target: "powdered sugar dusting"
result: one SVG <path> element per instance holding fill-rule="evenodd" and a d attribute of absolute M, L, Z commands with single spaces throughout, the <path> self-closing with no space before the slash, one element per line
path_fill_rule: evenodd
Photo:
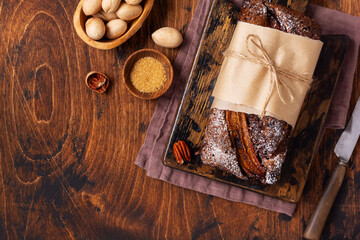
<path fill-rule="evenodd" d="M 287 137 L 288 124 L 286 122 L 278 120 L 274 118 L 270 117 L 266 117 L 264 118 L 265 124 L 265 129 L 264 134 L 266 138 L 266 146 L 267 156 L 269 157 L 273 155 L 278 148 L 280 143 L 284 140 L 283 139 Z"/>
<path fill-rule="evenodd" d="M 244 178 L 244 177 L 238 164 L 235 149 L 231 146 L 231 142 L 228 133 L 228 128 L 225 119 L 225 112 L 222 110 L 212 109 L 210 115 L 209 122 L 205 131 L 204 141 L 204 145 L 201 152 L 202 163 L 217 167 L 234 175 L 239 178 Z"/>
<path fill-rule="evenodd" d="M 281 172 L 281 168 L 285 158 L 286 152 L 285 150 L 285 152 L 277 155 L 274 158 L 270 159 L 265 159 L 263 162 L 263 164 L 266 168 L 265 184 L 274 184 L 278 179 Z"/>
<path fill-rule="evenodd" d="M 289 126 L 286 122 L 270 117 L 266 116 L 262 118 L 256 115 L 250 114 L 247 117 L 249 126 L 249 130 L 253 144 L 256 155 L 260 158 L 265 169 L 266 174 L 265 179 L 265 184 L 271 184 L 276 183 L 278 179 L 280 174 L 282 165 L 284 161 L 286 153 L 286 146 L 280 149 L 280 143 L 287 144 L 287 140 L 288 134 L 288 126 Z"/>
<path fill-rule="evenodd" d="M 253 144 L 255 152 L 260 158 L 269 158 L 273 156 L 275 152 L 278 148 L 280 143 L 283 141 L 284 137 L 287 137 L 287 123 L 276 119 L 271 117 L 264 117 L 263 119 L 256 115 L 250 114 L 246 116 L 249 122 L 249 130 Z"/>
<path fill-rule="evenodd" d="M 289 126 L 286 122 L 267 116 L 263 118 L 253 114 L 247 114 L 246 117 L 248 125 L 248 128 L 255 153 L 265 170 L 265 179 L 261 180 L 263 182 L 267 184 L 272 184 L 278 181 L 283 163 L 286 155 L 286 149 L 289 131 Z M 243 174 L 238 162 L 235 150 L 232 146 L 225 117 L 225 111 L 213 108 L 211 111 L 208 125 L 205 131 L 204 141 L 204 145 L 201 151 L 201 158 L 204 164 L 206 164 L 217 167 L 234 175 L 239 178 L 247 178 Z"/>

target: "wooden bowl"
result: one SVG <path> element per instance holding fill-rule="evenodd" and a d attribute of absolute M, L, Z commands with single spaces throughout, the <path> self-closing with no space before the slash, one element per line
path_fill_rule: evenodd
<path fill-rule="evenodd" d="M 143 49 L 135 52 L 129 56 L 124 65 L 123 70 L 123 80 L 128 90 L 135 96 L 142 99 L 155 99 L 159 97 L 163 94 L 168 90 L 172 83 L 173 77 L 173 68 L 171 63 L 167 57 L 160 52 L 152 49 Z M 161 88 L 154 92 L 150 93 L 145 93 L 141 92 L 134 87 L 130 79 L 130 74 L 133 67 L 136 61 L 144 57 L 152 57 L 160 61 L 163 65 L 165 69 L 166 73 L 166 80 Z"/>
<path fill-rule="evenodd" d="M 85 23 L 87 19 L 92 16 L 87 16 L 83 13 L 82 8 L 82 0 L 81 0 L 78 5 L 74 14 L 73 18 L 73 22 L 76 32 L 81 39 L 86 43 L 91 46 L 95 48 L 105 50 L 112 49 L 120 45 L 126 41 L 131 37 L 138 31 L 149 14 L 153 6 L 154 0 L 144 0 L 140 3 L 143 7 L 143 11 L 137 19 L 133 20 L 128 23 L 128 27 L 126 31 L 123 35 L 118 38 L 112 40 L 104 38 L 100 40 L 94 40 L 87 36 L 85 29 Z"/>
<path fill-rule="evenodd" d="M 109 86 L 110 79 L 104 74 L 96 71 L 90 71 L 85 78 L 85 82 L 88 87 L 89 88 L 94 91 L 98 93 L 104 93 L 107 89 Z"/>

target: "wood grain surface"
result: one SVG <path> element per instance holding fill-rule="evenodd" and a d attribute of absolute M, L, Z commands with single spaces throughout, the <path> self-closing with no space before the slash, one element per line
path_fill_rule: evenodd
<path fill-rule="evenodd" d="M 293 218 L 244 204 L 232 202 L 181 188 L 146 177 L 145 171 L 133 165 L 135 158 L 146 136 L 146 130 L 156 105 L 156 101 L 146 101 L 135 98 L 126 90 L 121 78 L 122 64 L 132 52 L 145 47 L 157 49 L 174 61 L 178 50 L 163 49 L 154 45 L 150 37 L 152 32 L 163 26 L 171 26 L 185 32 L 195 10 L 197 0 L 157 0 L 148 18 L 141 29 L 128 41 L 116 49 L 104 51 L 89 47 L 76 34 L 71 20 L 78 2 L 67 0 L 44 1 L 36 0 L 0 0 L 0 82 L 2 86 L 0 90 L 1 133 L 0 138 L 0 239 L 300 239 L 327 179 L 337 160 L 332 151 L 341 131 L 327 130 L 309 172 L 308 181 Z M 352 165 L 347 171 L 343 186 L 336 200 L 324 230 L 323 239 L 360 239 L 360 195 L 360 149 L 359 144 L 354 152 Z M 83 78 L 92 70 L 103 72 L 111 78 L 109 89 L 105 94 L 99 95 L 88 89 Z M 313 0 L 314 3 L 354 15 L 360 16 L 360 6 L 357 0 Z M 357 70 L 350 108 L 351 112 L 360 93 L 360 76 Z"/>

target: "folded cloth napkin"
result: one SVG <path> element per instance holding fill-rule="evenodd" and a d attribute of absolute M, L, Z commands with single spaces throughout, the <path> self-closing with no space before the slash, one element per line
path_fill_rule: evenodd
<path fill-rule="evenodd" d="M 173 86 L 167 93 L 158 100 L 157 106 L 147 131 L 147 135 L 145 141 L 136 159 L 135 164 L 145 169 L 149 177 L 162 180 L 172 184 L 229 200 L 254 205 L 263 208 L 283 213 L 292 216 L 296 208 L 296 204 L 276 199 L 257 193 L 192 174 L 164 166 L 162 162 L 163 155 L 181 99 L 197 48 L 199 44 L 204 26 L 210 9 L 211 1 L 205 0 L 199 0 L 194 16 L 185 35 L 184 40 L 178 55 L 173 64 L 175 77 Z M 347 112 L 349 105 L 352 89 L 354 74 L 356 67 L 360 37 L 360 18 L 348 15 L 343 13 L 318 6 L 310 5 L 307 14 L 319 22 L 322 27 L 324 35 L 347 35 L 351 38 L 349 48 L 327 119 L 326 127 L 339 128 L 343 128 L 345 124 Z M 241 4 L 242 0 L 236 0 L 234 4 Z"/>

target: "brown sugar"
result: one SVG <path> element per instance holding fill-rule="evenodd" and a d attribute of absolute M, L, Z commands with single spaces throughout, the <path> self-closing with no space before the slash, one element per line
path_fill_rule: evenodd
<path fill-rule="evenodd" d="M 166 80 L 166 72 L 164 67 L 162 63 L 158 60 L 152 57 L 143 57 L 138 60 L 134 65 L 131 71 L 130 75 L 130 79 L 134 87 L 141 92 L 146 93 L 151 93 L 156 91 L 161 88 Z"/>

